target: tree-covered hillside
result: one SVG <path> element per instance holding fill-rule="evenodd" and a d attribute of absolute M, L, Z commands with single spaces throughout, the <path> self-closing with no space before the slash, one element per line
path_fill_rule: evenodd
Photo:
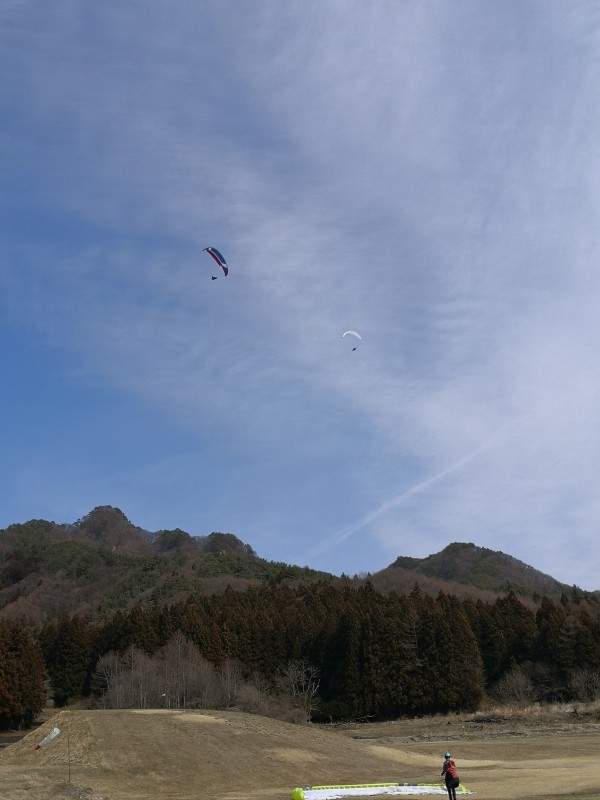
<path fill-rule="evenodd" d="M 600 697 L 600 603 L 596 597 L 564 596 L 557 602 L 545 596 L 534 611 L 510 593 L 490 603 L 440 593 L 434 598 L 415 588 L 410 594 L 380 593 L 368 581 L 358 588 L 349 581 L 287 584 L 276 579 L 240 592 L 232 590 L 151 607 L 136 604 L 130 609 L 86 617 L 66 615 L 37 624 L 2 621 L 0 633 L 0 725 L 14 725 L 32 718 L 43 706 L 46 685 L 54 704 L 84 703 L 92 707 L 235 707 L 266 712 L 287 702 L 307 719 L 327 721 L 345 719 L 381 719 L 478 709 L 485 697 L 514 702 L 590 701 Z"/>
<path fill-rule="evenodd" d="M 57 706 L 74 702 L 103 707 L 194 706 L 237 706 L 250 710 L 295 707 L 305 719 L 382 718 L 477 708 L 486 696 L 523 700 L 593 699 L 600 696 L 600 596 L 564 586 L 507 556 L 470 545 L 454 544 L 425 560 L 401 558 L 374 576 L 336 577 L 296 566 L 266 561 L 232 533 L 216 533 L 196 538 L 181 530 L 144 531 L 131 523 L 119 509 L 101 506 L 71 525 L 37 520 L 0 530 L 0 728 L 29 724 L 50 696 Z"/>
<path fill-rule="evenodd" d="M 40 619 L 71 613 L 84 614 L 131 607 L 136 601 L 152 605 L 224 589 L 228 585 L 241 588 L 268 580 L 310 581 L 327 578 L 327 573 L 263 559 L 233 534 L 216 532 L 204 537 L 193 537 L 181 530 L 167 530 L 151 533 L 134 526 L 119 509 L 100 507 L 72 525 L 62 525 L 42 520 L 13 525 L 0 532 L 0 617 Z"/>
<path fill-rule="evenodd" d="M 314 569 L 265 560 L 232 533 L 214 532 L 207 536 L 193 536 L 179 529 L 150 532 L 136 526 L 117 508 L 102 505 L 74 523 L 64 524 L 41 520 L 12 525 L 0 532 L 0 618 L 41 620 L 67 613 L 83 615 L 130 607 L 139 602 L 150 607 L 187 598 L 221 592 L 227 587 L 242 589 L 272 580 L 295 583 L 328 580 L 337 585 L 348 576 L 340 578 Z M 363 585 L 367 579 L 380 591 L 410 593 L 416 584 L 427 594 L 434 596 L 440 591 L 460 597 L 491 601 L 508 590 L 537 604 L 541 596 L 559 597 L 572 589 L 505 554 L 468 544 L 453 543 L 440 552 L 421 559 L 399 556 L 393 564 L 373 574 L 362 574 L 351 579 L 355 586 Z"/>
<path fill-rule="evenodd" d="M 408 570 L 414 574 L 473 586 L 485 591 L 498 592 L 512 591 L 525 596 L 544 595 L 559 595 L 570 588 L 564 584 L 505 553 L 495 551 L 469 543 L 452 543 L 438 553 L 422 558 L 398 557 L 390 568 Z"/>

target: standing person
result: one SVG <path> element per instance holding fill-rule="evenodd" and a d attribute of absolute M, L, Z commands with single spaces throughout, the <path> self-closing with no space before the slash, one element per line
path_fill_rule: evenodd
<path fill-rule="evenodd" d="M 445 783 L 448 793 L 449 800 L 456 800 L 456 789 L 459 785 L 459 778 L 456 766 L 454 760 L 452 760 L 450 752 L 446 752 L 444 755 L 444 762 L 443 762 L 441 775 L 445 778 Z"/>

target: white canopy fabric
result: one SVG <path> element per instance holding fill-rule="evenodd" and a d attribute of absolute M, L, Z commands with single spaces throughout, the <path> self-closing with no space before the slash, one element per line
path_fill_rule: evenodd
<path fill-rule="evenodd" d="M 447 791 L 444 784 L 365 784 L 363 785 L 335 786 L 327 786 L 307 787 L 303 788 L 304 800 L 336 800 L 340 798 L 392 795 L 417 796 L 433 796 L 438 795 L 447 796 Z M 471 792 L 462 785 L 456 789 L 457 794 L 471 794 Z"/>

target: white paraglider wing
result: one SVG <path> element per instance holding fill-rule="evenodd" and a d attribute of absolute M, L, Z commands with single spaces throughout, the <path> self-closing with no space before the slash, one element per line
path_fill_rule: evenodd
<path fill-rule="evenodd" d="M 357 332 L 352 330 L 348 330 L 342 334 L 342 338 L 349 337 L 353 337 L 361 341 L 362 341 L 362 339 L 361 335 Z M 354 343 L 354 346 L 352 347 L 352 351 L 356 351 L 358 344 L 359 343 Z M 352 342 L 352 338 L 350 341 Z"/>

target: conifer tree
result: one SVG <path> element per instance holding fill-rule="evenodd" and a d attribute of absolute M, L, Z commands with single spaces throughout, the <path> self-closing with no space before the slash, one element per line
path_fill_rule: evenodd
<path fill-rule="evenodd" d="M 30 726 L 46 702 L 46 692 L 44 686 L 46 676 L 41 649 L 23 623 L 0 620 L 0 729 L 18 729 Z"/>
<path fill-rule="evenodd" d="M 531 657 L 535 644 L 537 632 L 534 614 L 519 601 L 512 590 L 506 597 L 498 599 L 495 604 L 498 611 L 504 639 L 506 643 L 505 665 L 507 669 L 514 663 L 521 663 Z"/>
<path fill-rule="evenodd" d="M 446 646 L 450 653 L 447 666 L 447 675 L 445 691 L 445 703 L 441 705 L 440 710 L 447 711 L 467 710 L 472 711 L 478 708 L 483 695 L 483 665 L 476 638 L 461 604 L 456 598 L 441 594 L 437 601 L 442 612 L 443 622 L 440 628 L 440 637 L 446 637 Z"/>
<path fill-rule="evenodd" d="M 89 694 L 89 681 L 92 665 L 91 640 L 91 626 L 76 614 L 72 617 L 64 616 L 54 623 L 46 624 L 41 633 L 41 640 L 45 661 L 49 676 L 52 695 L 56 706 L 63 706 L 73 699 Z"/>

